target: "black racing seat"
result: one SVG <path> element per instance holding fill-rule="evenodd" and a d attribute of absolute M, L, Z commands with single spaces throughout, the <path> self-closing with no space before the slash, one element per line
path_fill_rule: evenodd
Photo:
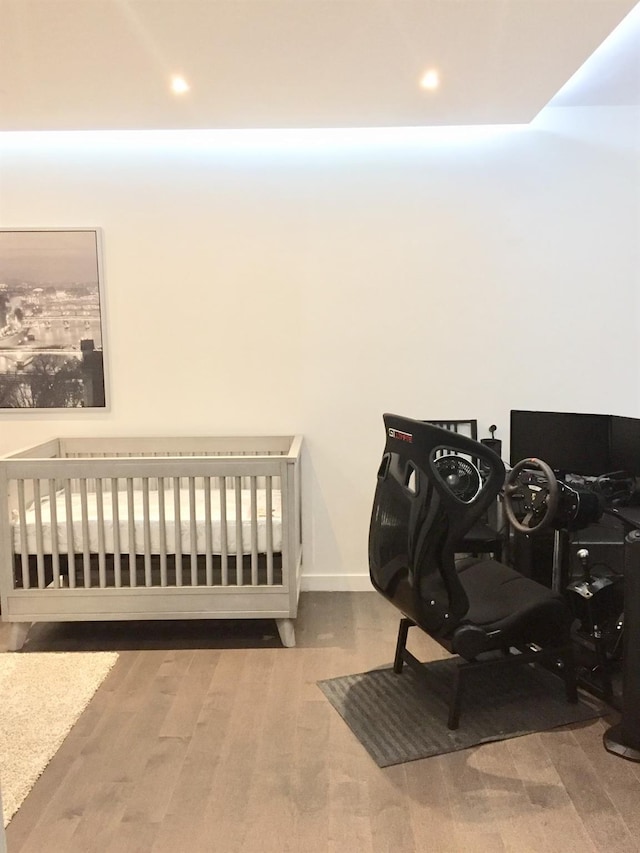
<path fill-rule="evenodd" d="M 471 557 L 456 562 L 457 545 L 497 497 L 504 481 L 505 469 L 501 459 L 482 443 L 421 421 L 385 414 L 386 449 L 379 470 L 369 535 L 370 577 L 375 588 L 402 612 L 394 668 L 399 674 L 405 662 L 420 670 L 422 665 L 406 649 L 407 632 L 411 626 L 418 626 L 448 651 L 461 657 L 448 723 L 450 728 L 456 728 L 459 721 L 462 677 L 467 670 L 477 666 L 545 662 L 563 673 L 568 701 L 577 701 L 576 676 L 570 637 L 572 615 L 563 597 L 493 558 Z M 482 461 L 484 476 L 480 490 L 472 497 L 459 490 L 455 480 L 444 476 L 439 460 L 445 453 L 463 454 Z"/>

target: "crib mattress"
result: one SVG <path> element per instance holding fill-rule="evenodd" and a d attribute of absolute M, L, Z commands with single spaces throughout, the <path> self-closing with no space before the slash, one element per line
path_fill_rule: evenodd
<path fill-rule="evenodd" d="M 149 490 L 149 522 L 145 525 L 143 491 L 133 491 L 133 516 L 129 520 L 129 502 L 127 492 L 118 492 L 116 521 L 114 517 L 112 495 L 104 492 L 102 503 L 102 525 L 98 513 L 98 501 L 95 493 L 87 494 L 87 518 L 83 524 L 81 494 L 72 493 L 71 516 L 73 533 L 72 552 L 81 553 L 87 544 L 90 552 L 145 554 L 145 527 L 149 541 L 148 549 L 151 554 L 176 554 L 176 543 L 181 553 L 206 553 L 221 554 L 226 532 L 226 552 L 230 554 L 250 554 L 255 546 L 259 553 L 282 551 L 281 494 L 277 489 L 271 492 L 271 519 L 267 519 L 267 497 L 265 489 L 256 489 L 256 516 L 252 521 L 252 495 L 250 489 L 241 489 L 241 514 L 236 520 L 236 491 L 228 490 L 226 496 L 226 524 L 222 522 L 219 492 L 212 492 L 210 510 L 211 541 L 208 549 L 205 492 L 196 489 L 194 507 L 196 543 L 193 549 L 190 494 L 188 489 L 180 489 L 180 512 L 176 523 L 173 491 L 166 491 L 164 501 L 164 527 L 160 521 L 159 492 Z M 25 512 L 26 532 L 24 536 L 19 518 L 13 518 L 13 541 L 15 553 L 22 554 L 24 539 L 28 554 L 38 554 L 37 512 L 33 505 Z M 69 530 L 65 492 L 55 494 L 55 511 L 58 554 L 69 553 Z M 52 515 L 49 496 L 40 502 L 42 553 L 53 554 Z M 84 541 L 86 527 L 88 534 L 88 543 Z M 134 541 L 129 543 L 132 532 Z"/>

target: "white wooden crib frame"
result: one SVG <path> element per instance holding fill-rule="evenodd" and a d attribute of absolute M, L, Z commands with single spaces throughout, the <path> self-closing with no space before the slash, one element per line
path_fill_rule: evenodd
<path fill-rule="evenodd" d="M 0 459 L 0 603 L 3 621 L 12 622 L 10 649 L 22 647 L 32 622 L 116 620 L 275 618 L 283 646 L 295 646 L 294 622 L 296 618 L 302 570 L 300 436 L 259 437 L 121 438 L 58 438 Z M 64 494 L 67 501 L 79 493 L 82 510 L 75 528 L 71 527 L 63 549 L 56 525 L 55 508 L 48 509 L 52 542 L 44 548 L 42 499 Z M 129 528 L 129 546 L 121 547 L 117 504 L 123 490 L 130 498 L 134 486 L 142 492 L 142 536 Z M 196 543 L 195 490 L 204 495 L 204 534 L 207 545 L 182 554 L 182 529 L 190 530 L 190 541 Z M 150 545 L 149 495 L 153 492 L 160 509 L 160 548 Z M 272 496 L 277 489 L 281 503 L 280 550 L 274 552 L 271 519 Z M 260 489 L 267 505 L 266 544 L 258 546 L 256 496 Z M 115 553 L 105 550 L 104 508 L 113 498 Z M 97 545 L 89 543 L 88 494 L 97 508 Z M 165 507 L 170 499 L 174 521 L 172 553 L 168 553 Z M 35 547 L 27 548 L 27 511 L 35 518 Z M 216 523 L 222 544 L 219 555 L 211 555 L 211 528 Z M 226 518 L 229 490 L 237 492 L 234 518 Z M 212 521 L 211 496 L 219 493 L 219 521 Z M 250 494 L 249 519 L 239 503 L 243 488 Z M 190 499 L 181 503 L 174 493 L 185 488 Z M 236 553 L 230 553 L 227 544 L 235 538 Z M 67 502 L 67 516 L 73 526 L 73 515 Z"/>

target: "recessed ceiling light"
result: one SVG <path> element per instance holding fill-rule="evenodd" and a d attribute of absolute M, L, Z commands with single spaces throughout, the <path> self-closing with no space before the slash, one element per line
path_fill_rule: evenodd
<path fill-rule="evenodd" d="M 186 79 L 181 75 L 173 75 L 171 79 L 171 89 L 174 94 L 179 95 L 184 94 L 190 90 L 190 87 Z"/>
<path fill-rule="evenodd" d="M 436 90 L 440 84 L 440 79 L 439 72 L 435 69 L 432 68 L 425 71 L 420 81 L 420 87 L 426 90 Z"/>

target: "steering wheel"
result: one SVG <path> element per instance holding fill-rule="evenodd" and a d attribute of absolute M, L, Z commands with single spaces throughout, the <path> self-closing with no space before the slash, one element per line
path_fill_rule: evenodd
<path fill-rule="evenodd" d="M 508 472 L 504 487 L 504 508 L 509 522 L 514 529 L 520 533 L 529 534 L 540 531 L 550 525 L 558 508 L 559 502 L 559 487 L 558 482 L 551 468 L 540 459 L 528 458 L 520 461 Z M 525 516 L 521 521 L 517 518 L 514 503 L 517 498 L 523 502 Z M 531 473 L 532 467 L 543 475 Z"/>

